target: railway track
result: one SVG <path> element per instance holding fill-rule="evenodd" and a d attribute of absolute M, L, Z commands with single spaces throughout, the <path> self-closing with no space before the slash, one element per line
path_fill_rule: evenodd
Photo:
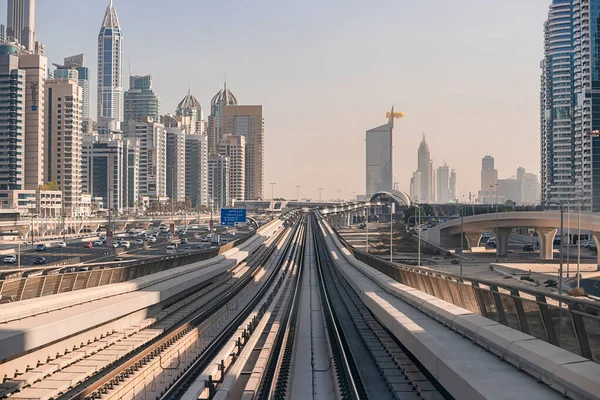
<path fill-rule="evenodd" d="M 98 398 L 103 392 L 108 393 L 111 386 L 138 368 L 154 356 L 146 357 L 149 353 L 160 357 L 160 347 L 155 344 L 181 336 L 185 336 L 185 332 L 193 330 L 194 316 L 204 315 L 206 320 L 219 321 L 218 317 L 206 318 L 220 298 L 229 298 L 240 291 L 251 282 L 260 270 L 261 266 L 275 251 L 279 242 L 290 232 L 283 230 L 269 239 L 242 262 L 229 271 L 200 286 L 181 294 L 176 298 L 163 305 L 163 309 L 153 316 L 121 331 L 112 331 L 100 334 L 92 341 L 87 341 L 76 348 L 71 347 L 63 354 L 58 352 L 45 363 L 39 364 L 11 380 L 5 381 L 0 387 L 0 396 L 16 400 L 25 399 L 47 399 Z M 232 314 L 234 310 L 229 308 L 223 314 Z M 110 376 L 118 376 L 116 380 Z"/>

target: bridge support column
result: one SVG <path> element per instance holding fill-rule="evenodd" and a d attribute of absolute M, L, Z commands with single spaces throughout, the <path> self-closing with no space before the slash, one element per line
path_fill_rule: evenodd
<path fill-rule="evenodd" d="M 555 236 L 557 232 L 557 228 L 537 228 L 536 232 L 537 231 L 540 248 L 540 260 L 553 260 L 553 244 Z"/>
<path fill-rule="evenodd" d="M 600 243 L 600 232 L 592 232 L 592 236 L 596 244 L 597 247 L 597 249 Z M 597 270 L 599 270 L 600 272 L 600 251 L 597 251 Z"/>
<path fill-rule="evenodd" d="M 506 257 L 508 254 L 508 241 L 510 236 L 512 232 L 512 228 L 498 228 L 497 246 L 498 256 L 501 257 Z"/>
<path fill-rule="evenodd" d="M 467 241 L 468 249 L 472 249 L 475 247 L 479 247 L 480 241 L 482 237 L 482 234 L 478 232 L 465 232 L 464 235 Z"/>

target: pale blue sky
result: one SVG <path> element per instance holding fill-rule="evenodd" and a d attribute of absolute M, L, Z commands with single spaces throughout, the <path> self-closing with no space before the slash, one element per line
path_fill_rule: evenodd
<path fill-rule="evenodd" d="M 396 129 L 394 173 L 402 190 L 408 190 L 410 176 L 417 166 L 416 155 L 421 133 L 425 132 L 436 166 L 445 161 L 458 172 L 459 195 L 478 190 L 482 156 L 494 155 L 501 178 L 514 175 L 519 165 L 539 175 L 539 63 L 543 54 L 542 27 L 550 0 L 381 0 L 365 1 L 331 0 L 282 1 L 272 0 L 235 1 L 173 0 L 114 0 L 125 36 L 125 54 L 130 53 L 133 74 L 153 74 L 156 92 L 161 96 L 163 113 L 172 112 L 191 82 L 192 90 L 208 114 L 210 98 L 218 91 L 227 72 L 228 85 L 244 104 L 263 104 L 266 130 L 265 195 L 270 198 L 270 182 L 276 182 L 275 195 L 295 198 L 295 185 L 301 185 L 301 197 L 318 197 L 317 187 L 323 187 L 323 198 L 335 198 L 339 188 L 345 197 L 364 192 L 364 130 L 385 123 L 385 114 L 392 104 L 407 114 Z M 45 43 L 49 62 L 60 62 L 63 57 L 84 52 L 91 70 L 95 116 L 96 45 L 98 31 L 108 0 L 38 0 L 37 23 L 38 39 Z M 6 6 L 1 7 L 0 19 L 5 21 Z"/>

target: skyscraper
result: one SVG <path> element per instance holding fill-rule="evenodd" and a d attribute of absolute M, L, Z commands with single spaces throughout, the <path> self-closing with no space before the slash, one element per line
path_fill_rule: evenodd
<path fill-rule="evenodd" d="M 84 54 L 79 54 L 74 56 L 66 57 L 63 65 L 54 64 L 57 68 L 54 78 L 61 78 L 65 79 L 71 77 L 71 71 L 76 70 L 78 74 L 77 77 L 79 85 L 82 89 L 82 111 L 83 119 L 86 120 L 90 118 L 90 114 L 89 110 L 90 104 L 90 90 L 89 69 L 84 66 Z"/>
<path fill-rule="evenodd" d="M 186 200 L 186 185 L 185 180 L 186 176 L 185 171 L 186 166 L 185 161 L 186 152 L 185 147 L 185 134 L 181 127 L 167 127 L 165 128 L 167 141 L 166 164 L 166 194 L 172 199 L 177 202 L 182 202 Z"/>
<path fill-rule="evenodd" d="M 600 78 L 596 66 L 600 63 L 598 18 L 600 18 L 600 0 L 552 0 L 544 27 L 544 57 L 542 61 L 540 104 L 541 130 L 541 203 L 547 207 L 558 207 L 555 203 L 578 198 L 582 200 L 584 209 L 600 212 L 600 190 L 594 189 L 600 187 L 600 160 L 597 156 L 600 152 L 600 112 L 595 108 L 600 102 Z"/>
<path fill-rule="evenodd" d="M 450 184 L 449 195 L 450 193 L 449 199 L 450 201 L 458 199 L 457 198 L 457 175 L 454 169 L 453 169 L 450 174 Z"/>
<path fill-rule="evenodd" d="M 223 137 L 223 107 L 236 105 L 240 104 L 237 98 L 227 87 L 225 82 L 224 87 L 211 99 L 211 112 L 208 118 L 208 144 L 210 153 L 217 153 L 218 144 Z"/>
<path fill-rule="evenodd" d="M 238 135 L 244 137 L 245 141 L 245 186 L 244 191 L 246 200 L 257 200 L 263 198 L 264 182 L 264 125 L 261 105 L 232 105 L 224 107 L 222 113 L 223 137 L 230 135 Z"/>
<path fill-rule="evenodd" d="M 413 171 L 413 176 L 411 177 L 410 186 L 410 196 L 412 201 L 418 203 L 420 203 L 421 190 L 421 176 L 420 172 L 416 171 L 414 173 Z"/>
<path fill-rule="evenodd" d="M 209 208 L 213 210 L 218 210 L 229 206 L 230 201 L 229 196 L 229 157 L 218 154 L 210 154 L 208 157 L 208 182 Z"/>
<path fill-rule="evenodd" d="M 450 176 L 449 167 L 445 164 L 437 168 L 437 202 L 441 204 L 449 202 L 450 198 L 450 187 L 449 180 Z"/>
<path fill-rule="evenodd" d="M 81 209 L 82 177 L 82 152 L 83 138 L 81 125 L 82 121 L 81 109 L 82 91 L 77 80 L 67 79 L 50 79 L 45 81 L 45 162 L 44 181 L 49 182 L 56 182 L 62 192 L 63 205 L 66 215 L 71 216 L 84 215 Z"/>
<path fill-rule="evenodd" d="M 492 156 L 487 155 L 482 159 L 481 182 L 481 188 L 479 196 L 480 203 L 490 203 L 495 202 L 495 198 L 493 193 L 495 189 L 490 187 L 498 183 L 498 171 L 494 167 L 495 161 Z"/>
<path fill-rule="evenodd" d="M 28 51 L 33 52 L 35 51 L 35 12 L 36 0 L 8 0 L 7 15 L 7 23 L 6 36 L 16 40 L 25 47 Z"/>
<path fill-rule="evenodd" d="M 196 134 L 189 134 L 185 135 L 185 150 L 186 154 L 185 167 L 186 198 L 190 198 L 192 207 L 203 206 L 208 207 L 209 203 L 208 198 L 208 151 L 207 138 L 206 134 L 200 133 Z"/>
<path fill-rule="evenodd" d="M 159 121 L 160 103 L 159 98 L 152 88 L 152 78 L 149 74 L 145 76 L 130 76 L 130 89 L 124 95 L 124 129 L 128 129 L 129 121 L 139 122 L 144 117 L 149 116 L 155 121 Z"/>
<path fill-rule="evenodd" d="M 368 197 L 380 191 L 388 191 L 393 189 L 393 162 L 392 145 L 394 124 L 393 108 L 388 123 L 366 131 L 366 191 Z"/>
<path fill-rule="evenodd" d="M 246 142 L 244 137 L 239 135 L 228 135 L 219 142 L 218 153 L 223 156 L 228 157 L 229 161 L 228 165 L 229 171 L 229 199 L 232 200 L 240 201 L 245 199 L 245 180 L 246 176 L 245 169 L 246 162 L 245 155 Z"/>
<path fill-rule="evenodd" d="M 19 102 L 23 102 L 26 95 L 26 86 L 25 71 L 19 69 L 19 59 L 18 55 L 5 53 L 0 55 L 0 92 L 0 134 L 0 191 L 19 190 L 24 189 L 25 173 L 25 156 L 24 152 L 25 132 L 25 116 L 21 113 L 16 113 Z"/>
<path fill-rule="evenodd" d="M 163 124 L 153 120 L 151 117 L 144 117 L 139 122 L 130 121 L 127 129 L 127 133 L 126 137 L 138 141 L 139 147 L 139 184 L 138 188 L 140 197 L 147 197 L 152 201 L 157 201 L 162 197 L 166 196 L 166 188 L 167 142 L 165 128 Z"/>
<path fill-rule="evenodd" d="M 109 125 L 110 122 L 117 122 L 117 127 L 124 118 L 124 102 L 122 61 L 123 55 L 123 47 L 122 49 L 123 38 L 116 10 L 111 0 L 106 10 L 98 38 L 98 56 L 97 109 L 98 125 L 103 128 Z"/>
<path fill-rule="evenodd" d="M 417 171 L 420 172 L 421 178 L 421 190 L 420 201 L 423 203 L 429 203 L 434 201 L 434 172 L 431 161 L 431 156 L 430 151 L 425 139 L 424 133 L 418 151 L 418 167 Z"/>
<path fill-rule="evenodd" d="M 204 125 L 203 114 L 201 106 L 197 99 L 192 95 L 190 89 L 187 94 L 178 105 L 176 111 L 176 116 L 181 118 L 182 128 L 186 134 L 204 133 Z"/>

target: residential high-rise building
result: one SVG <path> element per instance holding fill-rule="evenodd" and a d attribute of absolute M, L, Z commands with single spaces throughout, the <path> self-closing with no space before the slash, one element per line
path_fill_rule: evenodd
<path fill-rule="evenodd" d="M 190 199 L 192 207 L 204 206 L 208 207 L 209 203 L 208 198 L 208 149 L 207 134 L 189 134 L 185 135 L 185 151 L 186 155 L 185 166 L 185 170 L 186 198 Z"/>
<path fill-rule="evenodd" d="M 450 195 L 449 200 L 452 201 L 457 199 L 457 175 L 454 169 L 453 169 L 450 174 L 450 187 L 449 191 Z"/>
<path fill-rule="evenodd" d="M 246 141 L 244 137 L 239 135 L 227 135 L 220 141 L 218 149 L 218 154 L 228 157 L 229 161 L 228 167 L 229 173 L 229 199 L 232 200 L 241 201 L 245 199 L 245 181 L 246 177 L 245 168 L 246 163 L 245 158 Z"/>
<path fill-rule="evenodd" d="M 246 200 L 257 200 L 263 198 L 264 182 L 264 124 L 261 105 L 231 105 L 223 108 L 222 113 L 223 133 L 223 137 L 230 135 L 238 135 L 245 138 L 245 187 L 244 191 Z"/>
<path fill-rule="evenodd" d="M 394 127 L 393 108 L 392 110 L 392 117 L 390 117 L 388 123 L 366 131 L 366 193 L 368 197 L 380 191 L 388 191 L 394 188 L 392 179 L 393 169 L 392 141 Z"/>
<path fill-rule="evenodd" d="M 35 54 L 29 54 L 24 52 L 19 55 L 19 68 L 25 71 L 26 81 L 26 94 L 24 103 L 25 125 L 25 189 L 30 190 L 37 190 L 43 182 L 44 161 L 43 157 L 45 148 L 44 139 L 44 82 L 47 77 L 47 59 L 43 55 Z"/>
<path fill-rule="evenodd" d="M 223 111 L 224 107 L 238 105 L 239 103 L 237 98 L 227 87 L 225 81 L 224 88 L 217 93 L 211 100 L 211 112 L 208 118 L 208 139 L 209 153 L 217 153 L 218 144 L 224 136 L 223 131 Z"/>
<path fill-rule="evenodd" d="M 154 120 L 150 117 L 144 117 L 140 122 L 130 121 L 129 124 L 127 138 L 132 139 L 137 141 L 139 152 L 138 169 L 139 167 L 138 192 L 138 202 L 140 197 L 148 197 L 153 200 L 157 201 L 162 197 L 166 196 L 167 192 L 167 139 L 164 125 Z"/>
<path fill-rule="evenodd" d="M 196 134 L 205 133 L 203 114 L 201 106 L 197 99 L 188 90 L 188 93 L 177 106 L 176 112 L 176 116 L 181 118 L 181 126 L 186 134 Z"/>
<path fill-rule="evenodd" d="M 414 173 L 413 171 L 413 176 L 411 177 L 410 186 L 410 196 L 412 201 L 416 203 L 420 203 L 421 189 L 421 175 L 419 171 L 415 171 Z"/>
<path fill-rule="evenodd" d="M 417 170 L 421 175 L 421 193 L 420 198 L 421 203 L 429 203 L 433 202 L 433 178 L 434 172 L 432 167 L 430 151 L 425 139 L 424 133 L 418 151 L 418 166 Z"/>
<path fill-rule="evenodd" d="M 35 52 L 35 16 L 36 0 L 8 0 L 7 5 L 7 23 L 6 36 L 16 40 L 28 50 L 31 52 Z"/>
<path fill-rule="evenodd" d="M 82 146 L 83 142 L 82 127 L 82 114 L 81 110 L 82 98 L 82 90 L 77 80 L 67 79 L 48 79 L 45 83 L 45 152 L 44 157 L 45 161 L 44 182 L 56 182 L 62 192 L 63 205 L 65 214 L 69 216 L 75 216 L 84 215 L 81 208 L 82 181 Z"/>
<path fill-rule="evenodd" d="M 437 202 L 441 204 L 449 202 L 450 198 L 450 183 L 449 185 L 450 172 L 449 167 L 445 164 L 437 168 L 437 180 L 436 178 L 437 186 Z"/>
<path fill-rule="evenodd" d="M 19 59 L 18 55 L 8 53 L 8 49 L 3 46 L 0 50 L 0 191 L 5 195 L 5 191 L 19 190 L 24 189 L 25 175 L 25 113 L 18 113 L 19 104 L 22 105 L 26 96 L 26 84 L 25 71 L 19 69 Z"/>
<path fill-rule="evenodd" d="M 145 76 L 130 76 L 130 89 L 124 95 L 124 128 L 126 129 L 129 125 L 129 121 L 139 122 L 144 117 L 149 116 L 155 121 L 159 121 L 160 111 L 160 102 L 159 98 L 152 88 L 152 78 L 149 74 Z"/>
<path fill-rule="evenodd" d="M 132 210 L 136 210 L 141 204 L 139 192 L 140 184 L 140 170 L 139 166 L 140 154 L 140 140 L 131 138 L 126 138 L 124 145 L 126 146 L 127 150 L 126 166 L 124 168 L 127 172 L 127 192 L 126 207 Z"/>
<path fill-rule="evenodd" d="M 600 112 L 596 107 L 600 102 L 600 94 L 597 89 L 600 85 L 600 76 L 595 68 L 600 62 L 600 54 L 597 50 L 600 45 L 597 22 L 600 17 L 600 0 L 552 0 L 544 27 L 544 57 L 541 63 L 540 117 L 541 123 L 541 204 L 549 208 L 558 208 L 558 203 L 576 199 L 582 200 L 582 207 L 587 210 L 600 211 L 600 179 Z"/>
<path fill-rule="evenodd" d="M 485 191 L 489 189 L 490 185 L 494 185 L 498 180 L 498 171 L 494 167 L 495 161 L 492 156 L 486 156 L 482 159 L 481 182 L 481 191 Z"/>
<path fill-rule="evenodd" d="M 230 202 L 229 195 L 229 157 L 218 154 L 209 154 L 208 159 L 208 185 L 209 209 L 216 211 L 229 206 Z"/>
<path fill-rule="evenodd" d="M 84 54 L 79 54 L 74 56 L 66 57 L 63 65 L 54 64 L 57 68 L 54 75 L 55 78 L 63 78 L 61 79 L 73 78 L 72 71 L 77 70 L 77 77 L 79 85 L 82 89 L 82 111 L 83 119 L 86 120 L 90 118 L 90 113 L 89 109 L 90 105 L 90 90 L 89 69 L 84 66 Z"/>
<path fill-rule="evenodd" d="M 185 180 L 186 176 L 185 169 L 186 163 L 185 134 L 181 128 L 166 127 L 167 146 L 166 159 L 166 194 L 172 199 L 177 202 L 184 202 L 186 199 L 186 184 Z"/>
<path fill-rule="evenodd" d="M 95 134 L 84 135 L 83 146 L 82 181 L 82 187 L 85 192 L 91 195 L 93 199 L 100 199 L 106 208 L 120 213 L 127 205 L 127 194 L 124 190 L 127 174 L 123 167 L 127 165 L 127 150 L 121 134 L 110 133 L 101 135 Z"/>
<path fill-rule="evenodd" d="M 525 173 L 522 178 L 520 184 L 520 196 L 521 198 L 520 205 L 538 205 L 540 202 L 540 185 L 536 174 L 530 173 Z"/>
<path fill-rule="evenodd" d="M 122 67 L 123 61 L 123 38 L 116 10 L 111 0 L 109 5 L 106 10 L 98 37 L 98 62 L 97 103 L 97 117 L 98 123 L 101 128 L 105 128 L 110 125 L 118 129 L 120 124 L 124 119 L 124 108 L 123 75 Z"/>

